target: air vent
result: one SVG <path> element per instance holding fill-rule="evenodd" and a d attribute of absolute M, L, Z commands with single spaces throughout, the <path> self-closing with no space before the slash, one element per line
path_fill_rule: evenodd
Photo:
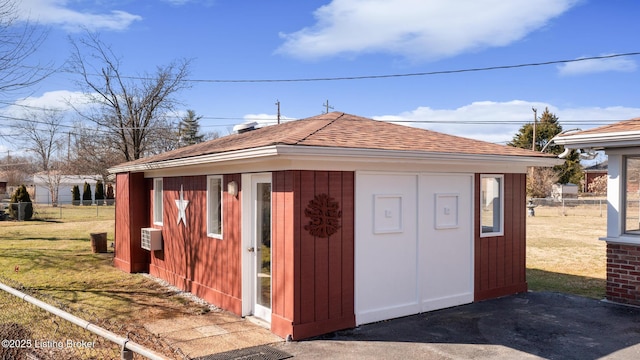
<path fill-rule="evenodd" d="M 141 228 L 141 248 L 151 251 L 162 250 L 162 233 L 160 229 L 150 228 Z"/>
<path fill-rule="evenodd" d="M 256 122 L 248 122 L 250 123 L 245 123 L 233 126 L 233 131 L 237 132 L 239 134 L 250 131 L 255 130 L 258 123 Z"/>

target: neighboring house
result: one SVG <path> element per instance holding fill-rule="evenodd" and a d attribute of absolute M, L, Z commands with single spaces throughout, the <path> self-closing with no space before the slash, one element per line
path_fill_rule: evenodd
<path fill-rule="evenodd" d="M 606 295 L 608 300 L 625 304 L 640 305 L 640 245 L 640 195 L 638 191 L 640 180 L 640 117 L 597 128 L 558 137 L 554 142 L 569 149 L 577 149 L 587 153 L 603 149 L 608 156 L 607 200 L 608 204 L 606 237 L 600 238 L 607 242 L 607 280 Z"/>
<path fill-rule="evenodd" d="M 5 197 L 7 194 L 7 181 L 0 179 L 0 199 Z"/>
<path fill-rule="evenodd" d="M 91 185 L 92 194 L 95 192 L 95 187 L 97 180 L 101 177 L 98 175 L 59 175 L 58 198 L 58 204 L 72 204 L 72 195 L 71 190 L 74 185 L 78 185 L 82 196 L 83 187 L 85 182 Z M 35 187 L 35 195 L 32 199 L 33 202 L 41 204 L 52 204 L 51 193 L 48 185 L 50 182 L 55 183 L 56 179 L 49 180 L 47 174 L 43 173 L 39 173 L 33 176 L 33 183 Z"/>
<path fill-rule="evenodd" d="M 589 190 L 589 185 L 597 178 L 601 176 L 607 176 L 608 161 L 604 161 L 604 162 L 593 165 L 583 169 L 584 175 L 584 187 L 582 191 L 585 193 L 591 192 Z"/>
<path fill-rule="evenodd" d="M 562 162 L 550 155 L 334 112 L 326 114 L 236 134 L 115 166 L 110 171 L 116 174 L 116 217 L 114 266 L 128 272 L 148 272 L 238 315 L 259 317 L 269 323 L 272 332 L 284 338 L 300 339 L 368 323 L 526 291 L 525 258 L 526 177 L 527 166 L 553 166 Z M 153 241 L 161 233 L 162 243 Z"/>

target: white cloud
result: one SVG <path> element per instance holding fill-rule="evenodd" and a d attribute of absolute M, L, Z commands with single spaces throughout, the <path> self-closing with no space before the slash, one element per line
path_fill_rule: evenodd
<path fill-rule="evenodd" d="M 572 62 L 563 64 L 558 67 L 559 74 L 565 76 L 580 75 L 594 73 L 609 72 L 613 71 L 620 72 L 632 72 L 637 69 L 637 65 L 635 61 L 628 58 L 616 57 L 617 58 L 594 59 Z"/>
<path fill-rule="evenodd" d="M 59 25 L 69 31 L 76 31 L 82 28 L 93 30 L 123 30 L 127 28 L 135 21 L 142 20 L 141 16 L 132 14 L 121 10 L 112 10 L 107 13 L 94 13 L 74 10 L 69 7 L 69 0 L 23 0 L 22 2 L 18 2 L 20 7 L 19 16 L 24 20 L 34 21 L 40 24 L 53 25 Z"/>
<path fill-rule="evenodd" d="M 341 54 L 351 55 L 365 53 L 387 53 L 396 54 L 415 60 L 433 59 L 453 56 L 464 52 L 490 47 L 504 46 L 521 39 L 529 33 L 542 27 L 551 19 L 560 15 L 576 4 L 578 0 L 460 0 L 456 1 L 440 0 L 425 1 L 421 0 L 335 0 L 315 10 L 316 24 L 293 33 L 280 35 L 286 41 L 277 51 L 291 56 L 310 59 L 333 56 Z"/>
<path fill-rule="evenodd" d="M 0 115 L 16 118 L 22 118 L 26 116 L 25 114 L 48 110 L 53 110 L 62 111 L 67 116 L 72 116 L 74 113 L 74 107 L 77 109 L 87 109 L 92 106 L 89 97 L 81 92 L 75 92 L 64 90 L 58 90 L 44 93 L 40 96 L 33 96 L 17 100 L 13 105 L 6 106 L 0 110 Z"/>
<path fill-rule="evenodd" d="M 421 107 L 395 115 L 387 115 L 375 116 L 374 119 L 390 121 L 405 120 L 413 121 L 404 124 L 450 134 L 492 142 L 504 144 L 511 141 L 522 125 L 533 122 L 533 113 L 532 108 L 536 108 L 539 117 L 547 106 L 550 112 L 558 116 L 560 123 L 565 130 L 577 128 L 584 130 L 616 120 L 626 120 L 640 116 L 640 108 L 620 107 L 611 107 L 559 108 L 548 103 L 514 100 L 506 102 L 496 102 L 488 101 L 476 102 L 454 109 L 433 109 L 429 107 Z"/>

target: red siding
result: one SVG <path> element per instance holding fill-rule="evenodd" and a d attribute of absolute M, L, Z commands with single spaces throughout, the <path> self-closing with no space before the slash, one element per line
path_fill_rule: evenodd
<path fill-rule="evenodd" d="M 240 185 L 240 175 L 224 175 L 223 182 L 223 239 L 207 237 L 207 206 L 206 202 L 207 176 L 169 177 L 163 179 L 163 226 L 154 226 L 163 230 L 163 250 L 152 252 L 150 273 L 227 310 L 241 315 L 241 262 L 240 255 L 241 233 L 240 200 L 226 193 L 227 183 L 234 180 Z M 184 199 L 189 201 L 186 211 L 186 223 L 177 223 L 178 215 L 175 200 L 179 198 L 182 185 Z"/>
<path fill-rule="evenodd" d="M 145 191 L 145 180 L 142 173 L 121 173 L 116 175 L 116 196 L 118 200 L 116 204 L 115 237 L 115 247 L 114 266 L 126 272 L 148 272 L 149 254 L 140 247 L 140 229 L 147 226 L 149 219 L 145 210 L 148 208 L 149 200 Z"/>
<path fill-rule="evenodd" d="M 302 171 L 283 171 L 273 173 L 274 224 L 273 228 L 274 244 L 273 253 L 274 261 L 272 331 L 283 337 L 290 335 L 296 340 L 355 326 L 354 299 L 354 172 Z M 338 232 L 326 238 L 315 237 L 303 228 L 310 221 L 303 213 L 310 201 L 318 194 L 327 194 L 339 203 L 342 212 L 341 227 Z"/>
<path fill-rule="evenodd" d="M 526 213 L 526 174 L 504 174 L 504 189 L 505 193 L 504 206 L 504 236 L 488 237 L 480 237 L 480 232 L 476 230 L 475 241 L 475 301 L 487 299 L 522 292 L 527 290 L 526 275 L 526 233 L 525 229 Z M 474 222 L 476 229 L 480 229 L 480 203 L 477 198 L 475 209 Z M 475 177 L 475 194 L 480 195 L 480 176 L 478 173 Z"/>

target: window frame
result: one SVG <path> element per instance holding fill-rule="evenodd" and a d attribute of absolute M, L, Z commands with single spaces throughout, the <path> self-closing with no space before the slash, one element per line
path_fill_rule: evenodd
<path fill-rule="evenodd" d="M 163 226 L 163 198 L 164 200 L 163 193 L 164 193 L 163 186 L 163 178 L 154 178 L 153 181 L 153 225 Z"/>
<path fill-rule="evenodd" d="M 629 160 L 632 159 L 640 161 L 640 155 L 627 155 L 622 157 L 623 161 L 623 171 L 621 191 L 621 217 L 620 221 L 621 225 L 621 234 L 625 236 L 631 236 L 636 237 L 640 236 L 640 230 L 627 230 L 627 224 L 628 216 L 627 218 L 628 208 L 628 199 L 629 169 L 628 171 Z M 640 214 L 636 219 L 640 222 Z M 637 175 L 640 176 L 640 171 Z"/>
<path fill-rule="evenodd" d="M 504 236 L 504 203 L 505 199 L 504 184 L 504 174 L 481 174 L 480 179 L 480 190 L 479 209 L 480 213 L 479 220 L 479 227 L 480 237 L 489 237 Z M 499 193 L 499 209 L 498 219 L 499 223 L 498 226 L 499 228 L 497 232 L 495 229 L 496 227 L 495 222 L 496 217 L 494 213 L 494 224 L 492 224 L 493 231 L 487 232 L 484 231 L 482 212 L 485 200 L 484 198 L 486 190 L 484 187 L 484 179 L 499 179 L 499 185 L 498 189 Z"/>
<path fill-rule="evenodd" d="M 207 180 L 206 207 L 207 207 L 206 215 L 207 233 L 207 237 L 219 239 L 223 239 L 224 229 L 224 187 L 223 189 L 224 184 L 223 175 L 208 175 Z M 217 217 L 219 224 L 219 233 L 211 230 L 214 228 L 214 222 L 212 218 L 212 203 L 213 199 L 212 186 L 212 181 L 218 180 L 220 185 L 219 193 L 217 198 L 219 202 L 219 213 Z"/>

